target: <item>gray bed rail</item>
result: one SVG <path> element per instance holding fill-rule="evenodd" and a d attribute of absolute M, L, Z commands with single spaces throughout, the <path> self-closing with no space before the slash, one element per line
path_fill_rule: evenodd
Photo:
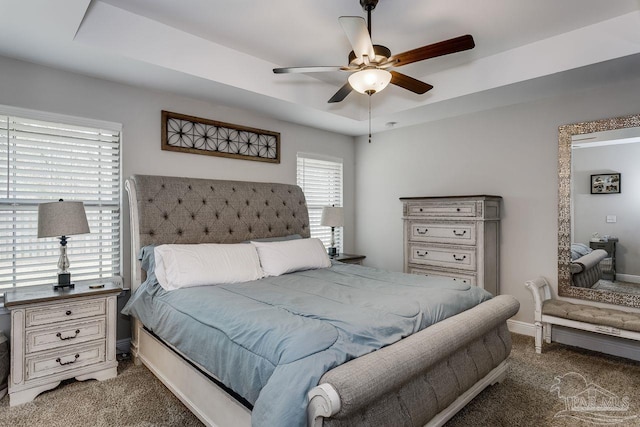
<path fill-rule="evenodd" d="M 434 425 L 441 425 L 456 412 L 457 408 L 449 408 L 457 401 L 463 406 L 485 387 L 502 379 L 506 366 L 503 361 L 508 357 L 511 349 L 511 338 L 505 321 L 516 314 L 520 304 L 513 296 L 501 295 L 464 312 L 436 324 L 399 342 L 335 368 L 325 374 L 319 382 L 327 393 L 337 393 L 339 404 L 333 401 L 333 415 L 322 420 L 324 426 L 391 425 L 425 425 L 430 419 Z M 462 403 L 460 396 L 475 385 L 480 388 Z M 504 366 L 492 382 L 490 372 Z"/>

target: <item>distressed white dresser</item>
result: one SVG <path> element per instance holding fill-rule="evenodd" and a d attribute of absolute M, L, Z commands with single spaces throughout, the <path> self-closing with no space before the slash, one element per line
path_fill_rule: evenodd
<path fill-rule="evenodd" d="M 18 288 L 7 291 L 5 295 L 5 305 L 11 312 L 11 368 L 9 382 L 10 405 L 14 406 L 31 401 L 41 392 L 54 388 L 63 380 L 73 378 L 80 380 L 94 379 L 103 380 L 117 376 L 116 335 L 117 296 L 122 290 L 115 282 L 100 282 L 103 287 L 95 289 L 89 288 L 89 284 L 76 284 L 75 288 L 56 291 L 49 285 Z"/>
<path fill-rule="evenodd" d="M 478 195 L 472 196 L 427 197 L 404 197 L 400 199 L 403 203 L 404 241 L 404 271 L 408 273 L 445 277 L 480 287 L 495 295 L 499 295 L 499 231 L 501 196 Z"/>

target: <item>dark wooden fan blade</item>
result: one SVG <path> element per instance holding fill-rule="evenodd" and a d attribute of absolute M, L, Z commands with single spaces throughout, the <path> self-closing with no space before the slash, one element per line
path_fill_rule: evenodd
<path fill-rule="evenodd" d="M 401 73 L 394 71 L 390 71 L 392 77 L 390 83 L 401 87 L 415 93 L 419 94 L 423 94 L 432 89 L 434 87 L 431 85 L 423 82 Z"/>
<path fill-rule="evenodd" d="M 346 98 L 346 96 L 350 94 L 353 89 L 349 83 L 350 82 L 346 82 L 332 97 L 328 102 L 329 103 L 335 103 L 340 102 Z"/>
<path fill-rule="evenodd" d="M 337 66 L 311 66 L 307 67 L 294 67 L 276 68 L 272 71 L 277 74 L 290 73 L 308 73 L 321 72 L 336 71 L 340 71 L 345 67 Z"/>
<path fill-rule="evenodd" d="M 432 44 L 425 46 L 392 56 L 389 60 L 396 67 L 428 59 L 453 53 L 471 49 L 475 47 L 475 43 L 471 35 L 466 35 Z"/>

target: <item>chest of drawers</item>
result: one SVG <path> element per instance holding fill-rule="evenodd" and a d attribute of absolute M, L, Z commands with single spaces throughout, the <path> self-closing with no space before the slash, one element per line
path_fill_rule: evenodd
<path fill-rule="evenodd" d="M 9 380 L 10 405 L 14 406 L 31 401 L 42 392 L 56 387 L 62 380 L 73 378 L 80 380 L 92 379 L 103 380 L 117 376 L 116 345 L 116 299 L 121 289 L 116 283 L 104 282 L 102 288 L 93 289 L 78 283 L 74 289 L 53 291 L 51 286 L 38 286 L 8 291 L 5 296 L 5 306 L 11 311 L 11 372 Z"/>
<path fill-rule="evenodd" d="M 501 196 L 475 196 L 427 197 L 411 197 L 401 198 L 403 205 L 404 243 L 404 272 L 447 278 L 455 282 L 473 285 L 483 288 L 495 295 L 499 294 L 499 229 Z"/>

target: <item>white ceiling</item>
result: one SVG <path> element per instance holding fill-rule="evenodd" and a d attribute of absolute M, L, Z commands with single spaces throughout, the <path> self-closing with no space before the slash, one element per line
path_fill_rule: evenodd
<path fill-rule="evenodd" d="M 281 119 L 352 135 L 366 134 L 368 127 L 368 97 L 353 92 L 339 105 L 326 102 L 346 80 L 347 74 L 339 72 L 301 75 L 273 75 L 272 67 L 346 64 L 350 46 L 336 18 L 345 15 L 365 15 L 357 0 L 232 0 L 55 0 L 0 0 L 0 54 L 111 80 L 165 90 L 262 113 Z M 532 99 L 640 75 L 640 0 L 480 0 L 381 0 L 372 15 L 372 36 L 374 43 L 386 45 L 394 54 L 465 34 L 472 34 L 477 44 L 475 49 L 404 66 L 399 71 L 434 85 L 434 89 L 423 96 L 392 86 L 372 97 L 373 132 L 384 130 L 388 121 L 403 126 Z"/>

